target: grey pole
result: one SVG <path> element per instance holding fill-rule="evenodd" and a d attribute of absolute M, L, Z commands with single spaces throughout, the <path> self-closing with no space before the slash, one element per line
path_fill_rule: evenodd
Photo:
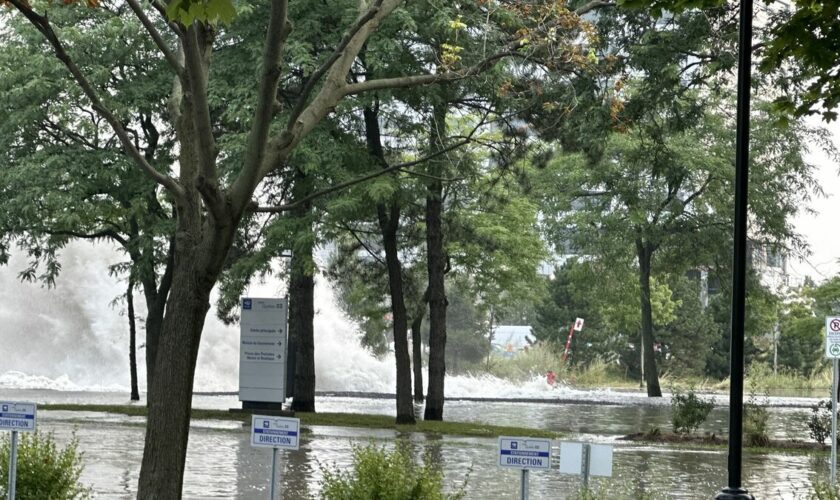
<path fill-rule="evenodd" d="M 276 500 L 276 468 L 277 454 L 278 450 L 276 447 L 272 449 L 271 475 L 271 480 L 269 494 L 269 500 Z"/>
<path fill-rule="evenodd" d="M 590 443 L 583 443 L 583 480 L 583 484 L 584 490 L 588 490 L 589 486 L 590 464 Z"/>
<path fill-rule="evenodd" d="M 833 488 L 836 483 L 837 461 L 837 406 L 838 376 L 838 359 L 834 358 L 832 363 L 833 365 L 832 392 L 831 406 L 832 420 L 831 447 L 831 477 L 830 481 Z"/>
<path fill-rule="evenodd" d="M 526 469 L 522 469 L 521 472 L 520 498 L 520 500 L 528 500 L 529 496 L 529 483 L 528 485 L 529 477 L 529 471 Z"/>
<path fill-rule="evenodd" d="M 8 488 L 8 500 L 15 500 L 16 472 L 17 446 L 18 431 L 11 431 L 11 439 L 8 481 L 9 481 Z"/>

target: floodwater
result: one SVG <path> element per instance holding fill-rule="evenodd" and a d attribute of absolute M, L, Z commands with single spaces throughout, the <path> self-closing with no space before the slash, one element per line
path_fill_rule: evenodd
<path fill-rule="evenodd" d="M 669 408 L 667 401 L 650 403 L 640 397 L 616 397 L 607 404 L 589 401 L 559 403 L 519 403 L 488 401 L 447 401 L 445 413 L 448 420 L 484 422 L 501 425 L 517 425 L 568 432 L 568 439 L 610 443 L 615 446 L 612 480 L 593 479 L 593 485 L 608 492 L 608 497 L 632 498 L 651 493 L 656 498 L 712 498 L 726 482 L 726 452 L 722 450 L 688 450 L 618 441 L 620 435 L 654 428 L 669 429 Z M 301 450 L 279 452 L 278 482 L 282 498 L 291 500 L 317 498 L 324 467 L 346 468 L 350 464 L 353 445 L 372 443 L 392 448 L 398 440 L 406 443 L 420 459 L 425 457 L 442 468 L 448 489 L 454 490 L 466 481 L 467 498 L 494 500 L 517 498 L 519 473 L 496 467 L 496 439 L 402 434 L 394 431 L 313 426 L 301 436 Z M 249 446 L 249 429 L 236 421 L 196 421 L 191 428 L 183 495 L 190 499 L 217 498 L 263 499 L 267 497 L 271 451 Z M 75 433 L 86 458 L 82 481 L 92 486 L 96 498 L 134 498 L 143 446 L 144 419 L 90 412 L 41 411 L 38 415 L 39 430 L 54 432 L 59 442 L 65 442 Z M 828 474 L 828 455 L 794 453 L 744 454 L 744 485 L 758 498 L 806 498 L 795 493 L 810 489 L 811 482 Z M 808 400 L 770 398 L 770 431 L 774 438 L 807 438 Z M 0 389 L 0 399 L 38 402 L 125 403 L 124 394 L 108 393 Z M 579 486 L 579 477 L 560 474 L 555 466 L 552 471 L 530 473 L 531 499 L 568 498 Z M 350 397 L 320 397 L 317 402 L 319 411 L 336 411 L 393 414 L 394 400 Z M 237 406 L 236 396 L 197 395 L 193 400 L 196 408 L 228 408 Z M 715 409 L 704 427 L 704 431 L 726 434 L 726 409 Z"/>

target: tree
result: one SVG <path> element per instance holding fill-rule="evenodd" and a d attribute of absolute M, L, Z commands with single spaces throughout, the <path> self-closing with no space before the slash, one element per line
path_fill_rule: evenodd
<path fill-rule="evenodd" d="M 172 209 L 151 180 L 135 169 L 122 151 L 114 134 L 83 99 L 82 91 L 74 85 L 59 60 L 33 51 L 32 47 L 44 45 L 23 20 L 11 18 L 5 27 L 7 33 L 0 56 L 0 91 L 7 96 L 0 111 L 6 119 L 0 121 L 0 148 L 4 173 L 0 178 L 0 249 L 0 260 L 6 261 L 6 251 L 16 245 L 30 256 L 30 265 L 21 272 L 22 279 L 52 285 L 60 273 L 60 251 L 71 239 L 106 240 L 115 244 L 129 257 L 129 264 L 117 263 L 110 270 L 126 276 L 141 289 L 148 309 L 145 317 L 147 384 L 150 388 L 160 328 L 170 281 L 169 253 Z M 166 104 L 159 94 L 160 88 L 170 84 L 166 71 L 139 23 L 124 10 L 83 12 L 60 8 L 52 14 L 54 21 L 74 25 L 91 16 L 99 23 L 86 34 L 71 30 L 65 36 L 81 52 L 78 61 L 92 76 L 92 83 L 119 102 L 119 111 L 128 132 L 141 144 L 139 148 L 145 160 L 162 168 L 172 162 L 172 138 L 160 126 Z M 117 31 L 119 39 L 107 36 Z"/>
<path fill-rule="evenodd" d="M 476 55 L 474 64 L 453 62 L 430 73 L 428 67 L 416 68 L 416 72 L 354 82 L 348 78 L 363 46 L 373 37 L 380 25 L 392 22 L 411 28 L 398 0 L 376 0 L 367 5 L 349 1 L 329 8 L 341 14 L 345 30 L 325 41 L 322 56 L 303 73 L 284 73 L 284 51 L 293 32 L 288 1 L 272 0 L 267 16 L 260 19 L 265 35 L 254 47 L 262 53 L 257 77 L 245 73 L 246 80 L 254 83 L 242 113 L 247 116 L 234 132 L 222 128 L 210 97 L 215 84 L 212 60 L 220 28 L 213 22 L 231 17 L 229 11 L 215 9 L 221 3 L 177 2 L 167 5 L 177 16 L 167 22 L 158 17 L 167 8 L 156 1 L 145 7 L 134 0 L 126 2 L 148 33 L 173 79 L 173 86 L 166 91 L 170 105 L 165 122 L 177 144 L 177 177 L 168 171 L 168 165 L 156 165 L 141 154 L 141 143 L 127 129 L 114 100 L 88 77 L 87 68 L 77 63 L 79 53 L 52 24 L 52 18 L 23 0 L 8 1 L 43 36 L 55 56 L 62 62 L 100 120 L 107 122 L 125 153 L 140 171 L 164 190 L 175 211 L 171 281 L 150 390 L 148 422 L 138 493 L 140 498 L 176 498 L 180 496 L 188 436 L 194 369 L 210 295 L 224 268 L 242 220 L 259 205 L 252 199 L 260 182 L 286 164 L 295 149 L 346 98 L 369 92 L 455 81 L 490 70 L 507 57 L 529 57 L 538 53 L 544 43 L 523 43 L 523 35 L 512 36 L 502 27 L 539 25 L 534 34 L 562 30 L 562 40 L 574 39 L 579 30 L 541 24 L 545 18 L 511 19 L 504 10 L 493 13 L 481 36 L 489 42 L 487 51 Z M 341 189 L 347 184 L 331 187 L 285 205 L 264 208 L 268 212 L 282 212 L 301 205 L 314 196 Z M 237 134 L 244 146 L 237 150 L 230 149 L 229 134 Z M 439 308 L 446 299 L 434 291 L 429 302 Z M 559 13 L 576 19 L 567 9 Z M 431 322 L 439 322 L 439 315 L 433 313 Z M 441 271 L 435 267 L 435 282 Z"/>

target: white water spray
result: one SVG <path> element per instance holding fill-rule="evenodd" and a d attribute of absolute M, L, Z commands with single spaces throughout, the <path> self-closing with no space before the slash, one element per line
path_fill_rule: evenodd
<path fill-rule="evenodd" d="M 55 289 L 18 281 L 17 274 L 24 265 L 23 259 L 15 258 L 0 271 L 0 387 L 61 390 L 128 391 L 128 327 L 123 304 L 112 307 L 111 302 L 125 291 L 125 282 L 107 275 L 108 266 L 124 260 L 124 256 L 111 246 L 78 242 L 70 245 L 61 253 L 63 268 Z M 395 392 L 395 362 L 392 354 L 376 357 L 359 343 L 359 329 L 339 310 L 332 290 L 322 276 L 316 278 L 315 352 L 317 389 L 321 391 L 350 391 L 391 393 Z M 207 318 L 200 348 L 195 379 L 195 391 L 236 391 L 238 382 L 239 327 L 223 325 L 212 309 Z M 449 396 L 538 398 L 567 397 L 585 393 L 569 389 L 552 389 L 539 375 L 523 385 L 483 374 L 483 376 L 449 376 L 446 380 L 446 392 Z M 271 281 L 251 286 L 246 293 L 251 296 L 279 296 L 283 294 L 284 285 Z M 146 315 L 141 293 L 136 293 L 139 346 L 144 342 L 142 319 Z M 145 385 L 144 354 L 141 349 L 137 354 L 141 388 Z"/>

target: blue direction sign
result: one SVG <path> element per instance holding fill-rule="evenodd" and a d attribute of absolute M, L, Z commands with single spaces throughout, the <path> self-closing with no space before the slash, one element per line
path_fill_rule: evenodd
<path fill-rule="evenodd" d="M 36 404 L 32 403 L 10 402 L 0 401 L 0 430 L 32 432 L 36 430 Z"/>
<path fill-rule="evenodd" d="M 299 434 L 300 420 L 296 418 L 253 415 L 252 420 L 251 445 L 255 447 L 280 448 L 297 450 L 299 447 Z"/>
<path fill-rule="evenodd" d="M 551 459 L 551 440 L 547 439 L 516 437 L 499 437 L 499 465 L 502 467 L 513 468 L 523 470 L 546 469 L 550 469 Z"/>

